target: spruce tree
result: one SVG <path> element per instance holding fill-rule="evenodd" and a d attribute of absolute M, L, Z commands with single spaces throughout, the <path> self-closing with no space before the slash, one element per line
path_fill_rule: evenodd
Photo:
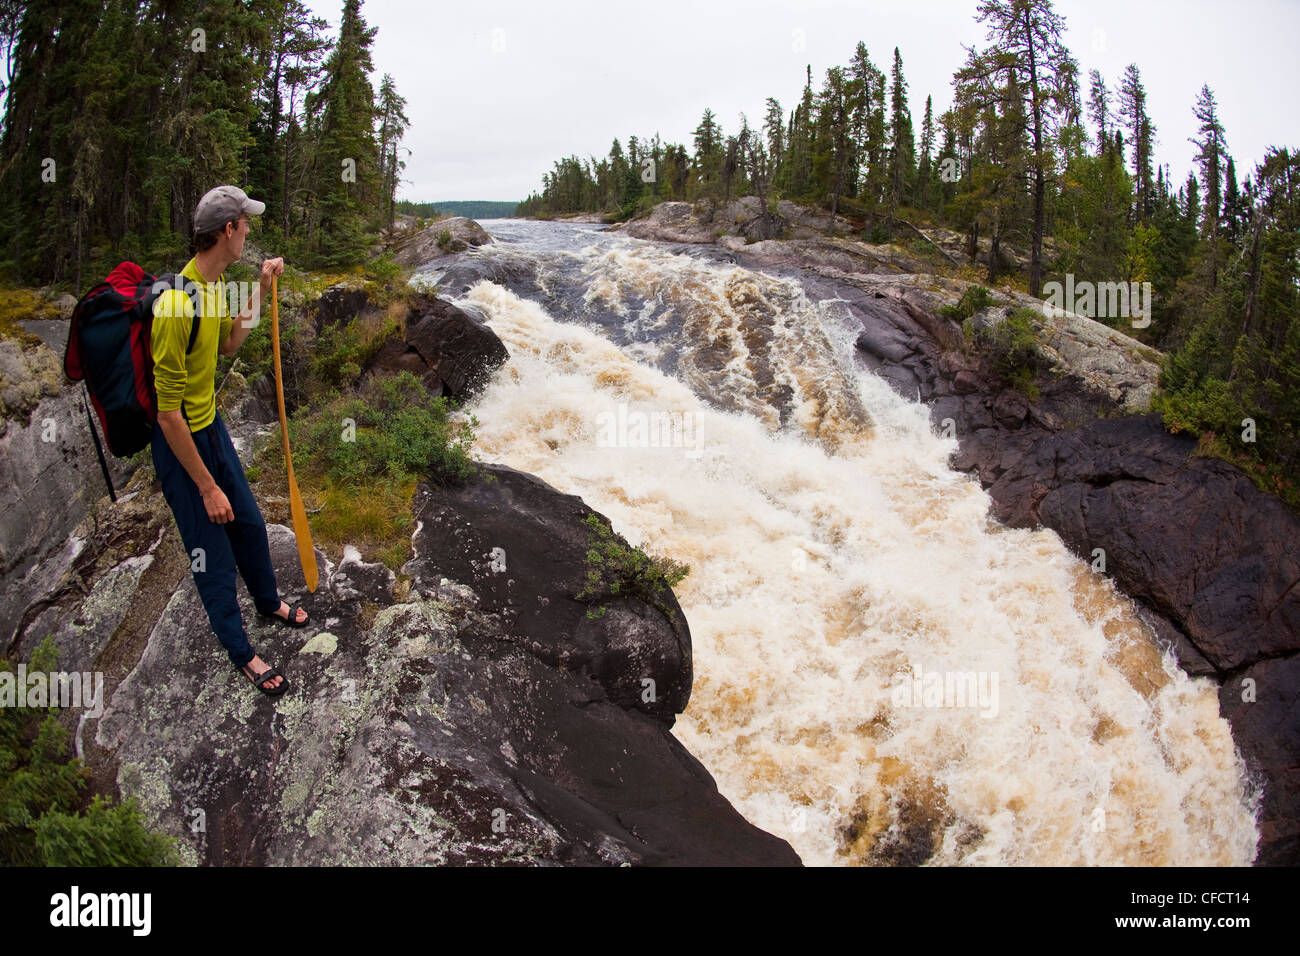
<path fill-rule="evenodd" d="M 710 188 L 718 176 L 722 149 L 722 134 L 711 109 L 706 108 L 699 124 L 693 132 L 695 152 L 694 160 L 698 187 L 698 195 L 711 195 Z"/>
<path fill-rule="evenodd" d="M 379 156 L 374 134 L 375 116 L 374 92 L 367 75 L 374 69 L 370 51 L 376 30 L 367 26 L 361 15 L 361 0 L 345 0 L 338 39 L 324 67 L 325 79 L 314 106 L 320 118 L 319 164 L 316 170 L 316 190 L 320 208 L 319 231 L 314 243 L 326 264 L 339 265 L 357 261 L 363 255 L 366 244 L 366 212 L 377 210 L 379 189 Z"/>
<path fill-rule="evenodd" d="M 1223 127 L 1217 116 L 1217 106 L 1213 93 L 1207 85 L 1203 85 L 1194 108 L 1194 114 L 1199 124 L 1198 130 L 1199 138 L 1188 140 L 1197 146 L 1196 162 L 1200 168 L 1205 200 L 1201 230 L 1203 235 L 1212 236 L 1218 233 L 1222 206 L 1223 167 L 1226 154 L 1226 142 Z"/>
<path fill-rule="evenodd" d="M 395 216 L 395 197 L 405 163 L 399 159 L 398 152 L 403 135 L 411 123 L 405 113 L 406 100 L 398 94 L 392 75 L 385 73 L 382 79 L 377 107 L 379 118 L 378 134 L 380 157 L 381 196 L 387 208 L 386 225 L 391 232 Z"/>
<path fill-rule="evenodd" d="M 865 45 L 859 41 L 849 67 L 851 107 L 850 114 L 856 153 L 863 168 L 859 189 L 859 200 L 870 210 L 874 211 L 884 199 L 888 174 L 886 165 L 887 145 L 887 133 L 884 104 L 885 76 L 872 62 Z"/>
<path fill-rule="evenodd" d="M 917 205 L 924 209 L 928 206 L 933 177 L 932 151 L 935 143 L 935 131 L 932 107 L 932 97 L 927 94 L 925 111 L 922 124 L 921 153 L 918 165 Z"/>
<path fill-rule="evenodd" d="M 1133 164 L 1135 188 L 1135 203 L 1134 216 L 1136 221 L 1145 222 L 1150 212 L 1153 161 L 1152 144 L 1156 128 L 1147 113 L 1145 89 L 1141 81 L 1140 71 L 1136 64 L 1129 64 L 1120 86 L 1118 100 L 1118 114 L 1129 134 L 1129 141 L 1133 148 Z"/>
<path fill-rule="evenodd" d="M 772 170 L 779 169 L 784 159 L 785 147 L 785 133 L 782 109 L 778 100 L 769 97 L 766 102 L 766 112 L 764 124 L 764 135 L 766 139 L 767 153 Z"/>
<path fill-rule="evenodd" d="M 1100 70 L 1092 69 L 1090 76 L 1089 116 L 1098 129 L 1098 156 L 1104 152 L 1108 143 L 1108 132 L 1111 122 L 1110 95 Z"/>
<path fill-rule="evenodd" d="M 844 70 L 838 66 L 828 69 L 823 88 L 816 102 L 816 135 L 813 147 L 813 175 L 815 186 L 814 196 L 819 200 L 828 199 L 832 217 L 837 213 L 839 200 L 846 190 L 852 191 L 851 171 L 856 164 L 854 146 L 851 135 L 849 89 Z"/>
<path fill-rule="evenodd" d="M 889 190 L 891 211 L 910 197 L 910 188 L 915 175 L 915 144 L 912 121 L 907 98 L 907 84 L 903 74 L 903 65 L 899 48 L 895 47 L 891 72 L 890 103 Z"/>
<path fill-rule="evenodd" d="M 973 82 L 990 78 L 972 75 L 967 68 L 958 72 L 959 82 L 973 83 L 973 90 L 1016 90 L 1023 98 L 1022 109 L 1030 142 L 1029 174 L 1032 181 L 1032 221 L 1029 278 L 1030 295 L 1038 296 L 1042 280 L 1042 241 L 1045 228 L 1047 176 L 1054 168 L 1052 128 L 1069 123 L 1072 98 L 1067 80 L 1077 74 L 1077 65 L 1064 45 L 1065 19 L 1053 10 L 1050 0 L 981 0 L 976 19 L 986 24 L 991 47 L 982 62 L 987 73 L 1014 73 L 1013 83 L 1000 84 Z"/>
<path fill-rule="evenodd" d="M 1231 240 L 1235 240 L 1238 236 L 1241 218 L 1241 199 L 1233 157 L 1228 155 L 1225 174 L 1224 209 L 1221 218 L 1222 226 L 1227 237 Z"/>

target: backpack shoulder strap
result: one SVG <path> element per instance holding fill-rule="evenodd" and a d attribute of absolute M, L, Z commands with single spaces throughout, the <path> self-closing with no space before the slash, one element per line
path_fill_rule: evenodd
<path fill-rule="evenodd" d="M 200 324 L 200 314 L 199 303 L 196 291 L 190 293 L 192 301 L 194 305 L 194 316 L 186 352 L 188 356 L 192 351 L 196 342 Z"/>
<path fill-rule="evenodd" d="M 113 484 L 105 458 L 94 420 L 86 395 L 88 390 L 83 379 L 83 400 L 88 420 L 88 425 L 93 438 L 99 463 L 112 501 L 116 504 L 117 498 Z"/>
<path fill-rule="evenodd" d="M 185 289 L 189 296 L 194 307 L 194 316 L 185 355 L 190 355 L 195 345 L 199 329 L 199 320 L 201 315 L 199 291 L 179 274 L 161 274 L 154 283 L 164 283 L 177 290 Z"/>

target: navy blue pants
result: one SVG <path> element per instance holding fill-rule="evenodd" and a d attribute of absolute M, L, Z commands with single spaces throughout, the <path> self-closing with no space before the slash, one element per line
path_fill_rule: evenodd
<path fill-rule="evenodd" d="M 191 434 L 200 458 L 229 501 L 234 514 L 234 521 L 220 524 L 210 521 L 198 488 L 168 444 L 161 427 L 155 426 L 152 437 L 152 453 L 156 474 L 175 517 L 184 547 L 189 558 L 196 587 L 215 633 L 234 664 L 242 667 L 256 655 L 245 633 L 236 593 L 236 569 L 242 577 L 259 612 L 278 611 L 281 602 L 272 566 L 265 524 L 219 412 L 212 424 Z"/>

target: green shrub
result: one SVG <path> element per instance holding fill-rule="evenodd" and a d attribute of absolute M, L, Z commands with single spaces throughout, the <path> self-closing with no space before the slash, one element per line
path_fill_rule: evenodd
<path fill-rule="evenodd" d="M 371 261 L 366 270 L 367 274 L 376 282 L 383 284 L 394 282 L 403 276 L 403 269 L 395 260 L 390 252 L 386 252 L 377 258 Z"/>
<path fill-rule="evenodd" d="M 469 456 L 477 418 L 452 422 L 450 414 L 457 406 L 450 398 L 431 396 L 417 377 L 405 371 L 394 376 L 371 376 L 360 389 L 331 390 L 292 415 L 289 426 L 295 473 L 319 543 L 326 548 L 355 544 L 366 560 L 379 560 L 396 571 L 410 554 L 412 496 L 419 481 L 446 486 L 462 485 L 478 476 L 478 467 Z M 285 494 L 285 468 L 278 431 L 259 444 L 249 478 L 256 476 L 259 496 L 279 498 Z"/>
<path fill-rule="evenodd" d="M 956 305 L 942 307 L 938 310 L 939 314 L 955 321 L 961 321 L 971 317 L 977 312 L 993 304 L 992 296 L 989 290 L 982 286 L 976 285 L 968 287 Z"/>
<path fill-rule="evenodd" d="M 291 423 L 291 446 L 305 476 L 317 475 L 339 485 L 354 484 L 368 478 L 388 477 L 400 482 L 425 479 L 437 484 L 459 485 L 473 477 L 475 469 L 469 454 L 477 421 L 471 415 L 468 422 L 453 423 L 448 416 L 454 405 L 448 398 L 431 396 L 417 377 L 406 371 L 394 376 L 372 377 L 357 394 L 342 396 L 335 393 L 322 402 L 301 411 Z"/>
<path fill-rule="evenodd" d="M 1015 311 L 996 325 L 982 328 L 975 333 L 975 344 L 989 355 L 994 372 L 1008 385 L 1024 393 L 1032 400 L 1038 400 L 1037 373 L 1045 364 L 1038 345 L 1034 310 L 1021 308 Z"/>
<path fill-rule="evenodd" d="M 336 326 L 325 329 L 318 338 L 312 352 L 311 375 L 314 384 L 327 388 L 344 386 L 355 382 L 360 376 L 365 366 L 379 350 L 386 339 L 400 330 L 397 320 L 385 315 L 381 320 L 368 321 L 356 316 L 345 326 Z"/>
<path fill-rule="evenodd" d="M 0 707 L 0 865 L 134 866 L 177 865 L 180 860 L 172 838 L 145 830 L 134 798 L 117 806 L 98 794 L 87 804 L 83 792 L 90 780 L 82 761 L 69 753 L 67 730 L 55 715 L 57 707 L 42 709 Z M 32 653 L 28 672 L 57 670 L 57 652 L 49 636 Z M 0 671 L 14 671 L 8 660 L 0 660 Z"/>
<path fill-rule="evenodd" d="M 606 597 L 635 597 L 658 608 L 672 618 L 676 613 L 661 600 L 663 590 L 673 588 L 689 574 L 690 568 L 671 559 L 651 557 L 638 548 L 630 548 L 614 538 L 611 528 L 592 512 L 583 519 L 589 530 L 586 558 L 586 581 L 575 599 L 599 601 Z M 588 618 L 599 618 L 607 608 L 602 604 L 587 611 Z"/>

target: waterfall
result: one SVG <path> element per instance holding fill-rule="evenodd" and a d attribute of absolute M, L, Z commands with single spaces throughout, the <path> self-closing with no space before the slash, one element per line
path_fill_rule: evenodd
<path fill-rule="evenodd" d="M 1127 599 L 1048 530 L 1007 530 L 988 517 L 989 499 L 977 482 L 946 465 L 956 443 L 932 432 L 925 407 L 900 396 L 854 362 L 852 321 L 836 304 L 809 301 L 796 281 L 706 261 L 653 244 L 586 237 L 565 251 L 529 243 L 524 229 L 513 243 L 483 248 L 477 257 L 527 259 L 538 284 L 554 294 L 533 302 L 492 281 L 475 281 L 458 301 L 481 312 L 512 355 L 471 408 L 481 423 L 474 456 L 531 472 L 606 515 L 632 545 L 691 565 L 690 575 L 674 589 L 692 630 L 695 676 L 692 698 L 673 731 L 747 820 L 789 841 L 809 865 L 917 863 L 988 865 L 1246 865 L 1255 856 L 1257 800 L 1209 680 L 1189 678 L 1156 644 Z"/>

